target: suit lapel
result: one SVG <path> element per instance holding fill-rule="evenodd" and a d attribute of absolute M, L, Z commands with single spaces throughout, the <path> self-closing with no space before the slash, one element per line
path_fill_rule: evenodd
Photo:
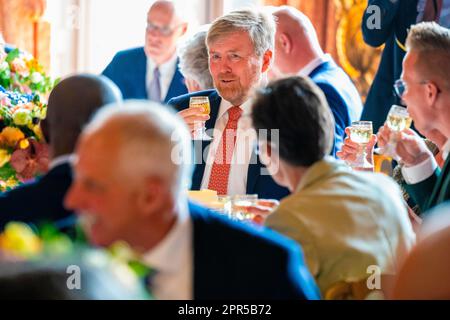
<path fill-rule="evenodd" d="M 436 184 L 434 188 L 428 204 L 427 209 L 431 209 L 431 208 L 445 200 L 446 195 L 448 186 L 449 186 L 450 175 L 448 175 L 448 171 L 450 170 L 450 157 L 447 157 L 441 172 L 439 176 Z"/>
<path fill-rule="evenodd" d="M 135 69 L 136 80 L 134 83 L 135 87 L 136 85 L 137 97 L 135 98 L 142 99 L 147 99 L 148 97 L 146 86 L 147 68 L 147 58 L 143 47 L 142 50 L 139 54 L 139 58 L 134 65 Z"/>
<path fill-rule="evenodd" d="M 175 72 L 169 87 L 168 91 L 164 100 L 164 103 L 168 104 L 168 102 L 171 98 L 180 96 L 187 93 L 187 89 L 183 75 L 180 72 L 178 66 L 178 61 L 177 59 Z"/>
<path fill-rule="evenodd" d="M 253 149 L 251 159 L 249 164 L 247 176 L 247 180 L 246 193 L 248 194 L 252 194 L 256 193 L 255 191 L 255 187 L 257 183 L 258 178 L 260 175 L 260 171 L 263 167 L 259 160 L 259 159 L 255 151 L 255 149 Z"/>

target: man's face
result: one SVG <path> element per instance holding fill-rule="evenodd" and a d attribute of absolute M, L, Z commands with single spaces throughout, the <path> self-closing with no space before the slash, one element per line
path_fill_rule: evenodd
<path fill-rule="evenodd" d="M 403 70 L 401 78 L 405 84 L 405 90 L 402 96 L 402 99 L 406 105 L 416 128 L 421 132 L 428 132 L 436 128 L 435 122 L 436 116 L 432 103 L 427 98 L 427 91 L 426 84 L 420 75 L 416 67 L 415 66 L 418 60 L 417 54 L 411 51 L 406 54 L 403 63 Z"/>
<path fill-rule="evenodd" d="M 77 212 L 80 216 L 81 221 L 86 223 L 85 230 L 89 239 L 93 244 L 101 246 L 108 246 L 118 240 L 127 241 L 136 229 L 138 224 L 137 220 L 138 210 L 136 202 L 137 185 L 129 183 L 120 172 L 120 166 L 117 160 L 118 156 L 113 143 L 107 139 L 95 135 L 85 137 L 81 140 L 76 154 L 77 158 L 74 168 L 74 177 L 72 185 L 66 196 L 65 206 Z"/>
<path fill-rule="evenodd" d="M 251 94 L 253 90 L 259 83 L 261 79 L 261 74 L 267 70 L 273 53 L 269 50 L 260 58 L 255 54 L 253 44 L 247 32 L 234 32 L 215 39 L 208 44 L 209 56 L 209 63 L 210 71 L 214 81 L 214 84 L 222 98 L 236 106 L 243 104 Z"/>
<path fill-rule="evenodd" d="M 145 51 L 148 56 L 158 64 L 166 62 L 175 52 L 178 39 L 186 32 L 186 24 L 180 22 L 174 15 L 174 11 L 170 7 L 162 5 L 154 6 L 149 10 L 147 17 L 147 25 L 145 47 Z"/>

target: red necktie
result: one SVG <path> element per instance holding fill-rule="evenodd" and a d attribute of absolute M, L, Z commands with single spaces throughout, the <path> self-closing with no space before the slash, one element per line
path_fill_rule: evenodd
<path fill-rule="evenodd" d="M 208 187 L 208 189 L 217 191 L 218 195 L 226 195 L 228 190 L 228 177 L 229 179 L 231 161 L 233 156 L 236 140 L 237 127 L 238 121 L 242 114 L 242 108 L 235 106 L 228 109 L 228 121 L 222 135 L 221 140 L 218 146 L 212 167 Z"/>

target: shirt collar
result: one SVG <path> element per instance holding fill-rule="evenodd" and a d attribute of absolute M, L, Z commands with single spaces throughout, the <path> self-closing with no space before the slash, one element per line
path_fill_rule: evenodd
<path fill-rule="evenodd" d="M 233 107 L 233 105 L 229 102 L 223 99 L 222 100 L 220 106 L 218 115 L 218 119 L 219 119 L 226 114 L 231 107 Z M 251 111 L 252 101 L 251 99 L 246 100 L 243 104 L 239 106 L 243 111 L 242 115 L 246 115 L 250 114 Z"/>
<path fill-rule="evenodd" d="M 321 160 L 316 162 L 311 166 L 307 169 L 300 181 L 296 189 L 296 192 L 300 192 L 301 190 L 305 189 L 314 184 L 318 181 L 323 179 L 332 172 L 340 168 L 343 170 L 347 170 L 347 166 L 341 161 L 339 161 L 332 157 L 327 155 Z"/>
<path fill-rule="evenodd" d="M 176 53 L 174 53 L 170 59 L 164 63 L 160 65 L 159 66 L 159 71 L 161 75 L 166 74 L 172 74 L 175 70 L 178 57 Z M 147 58 L 148 67 L 151 75 L 153 75 L 153 72 L 156 67 L 156 63 L 149 58 Z"/>
<path fill-rule="evenodd" d="M 189 248 L 192 248 L 192 224 L 188 209 L 187 204 L 180 206 L 177 219 L 173 227 L 161 242 L 154 248 L 143 255 L 143 262 L 160 272 L 169 273 L 177 272 L 180 268 L 184 268 L 185 255 L 190 253 Z"/>
<path fill-rule="evenodd" d="M 316 68 L 322 64 L 331 60 L 331 58 L 330 54 L 325 54 L 321 56 L 316 58 L 311 61 L 298 72 L 298 75 L 301 76 L 309 76 Z"/>
<path fill-rule="evenodd" d="M 444 161 L 446 160 L 450 152 L 450 139 L 448 139 L 444 145 L 442 149 L 442 157 Z"/>
<path fill-rule="evenodd" d="M 50 162 L 49 168 L 50 170 L 60 165 L 65 163 L 69 163 L 73 155 L 71 154 L 65 154 L 67 155 L 62 155 L 55 158 Z"/>

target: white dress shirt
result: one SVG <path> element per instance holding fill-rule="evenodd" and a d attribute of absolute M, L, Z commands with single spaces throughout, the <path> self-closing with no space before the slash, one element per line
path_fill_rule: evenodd
<path fill-rule="evenodd" d="M 167 95 L 168 91 L 176 70 L 176 66 L 178 57 L 177 57 L 176 52 L 168 61 L 160 65 L 159 68 L 160 76 L 161 100 L 164 101 Z M 147 66 L 146 81 L 147 95 L 149 98 L 150 86 L 151 82 L 153 78 L 153 74 L 156 67 L 156 64 L 149 58 L 147 58 Z"/>
<path fill-rule="evenodd" d="M 434 172 L 437 169 L 438 165 L 434 157 L 432 157 L 425 160 L 417 165 L 410 167 L 402 167 L 401 171 L 406 183 L 411 184 L 416 184 L 421 182 L 429 178 Z M 450 151 L 450 140 L 447 140 L 443 147 L 443 152 L 442 156 L 444 161 L 446 160 Z"/>
<path fill-rule="evenodd" d="M 175 224 L 166 236 L 155 248 L 143 255 L 143 262 L 157 271 L 152 281 L 151 293 L 156 299 L 163 300 L 193 300 L 193 239 L 192 235 L 193 231 L 192 222 L 189 213 L 187 205 L 180 209 L 179 215 Z"/>
<path fill-rule="evenodd" d="M 70 163 L 71 160 L 73 156 L 73 154 L 65 154 L 67 155 L 62 155 L 57 157 L 53 159 L 52 160 L 49 165 L 49 170 L 51 170 L 60 165 L 66 163 Z"/>
<path fill-rule="evenodd" d="M 242 195 L 246 194 L 247 178 L 248 169 L 252 154 L 255 147 L 256 139 L 256 132 L 251 126 L 250 117 L 251 105 L 251 101 L 249 99 L 239 107 L 243 110 L 242 115 L 238 122 L 238 127 L 236 137 L 236 143 L 232 159 L 228 182 L 228 195 Z M 229 102 L 222 99 L 214 129 L 213 136 L 213 141 L 211 142 L 207 158 L 201 186 L 201 189 L 208 189 L 211 172 L 212 167 L 218 147 L 222 138 L 222 134 L 228 122 L 228 111 L 232 106 Z"/>
<path fill-rule="evenodd" d="M 331 58 L 330 54 L 325 54 L 311 61 L 296 74 L 299 76 L 304 76 L 304 77 L 308 76 L 318 67 L 322 64 L 326 62 L 331 61 L 332 58 Z"/>

